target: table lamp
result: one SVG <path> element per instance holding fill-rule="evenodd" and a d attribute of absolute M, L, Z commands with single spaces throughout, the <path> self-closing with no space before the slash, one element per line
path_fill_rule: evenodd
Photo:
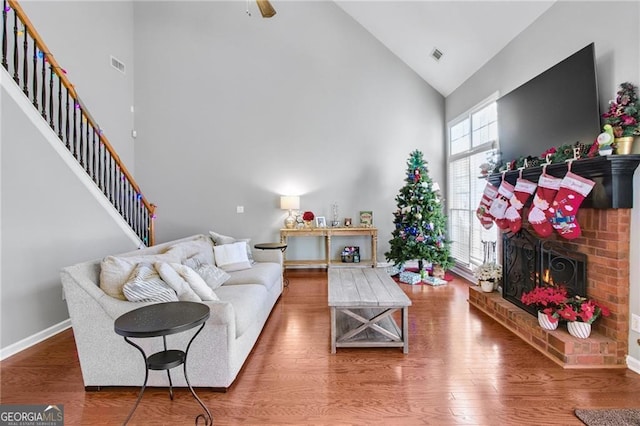
<path fill-rule="evenodd" d="M 293 215 L 293 210 L 298 210 L 300 207 L 300 196 L 280 196 L 280 208 L 284 210 L 289 210 L 289 215 L 284 221 L 285 228 L 289 229 L 293 229 L 296 224 L 296 219 Z"/>

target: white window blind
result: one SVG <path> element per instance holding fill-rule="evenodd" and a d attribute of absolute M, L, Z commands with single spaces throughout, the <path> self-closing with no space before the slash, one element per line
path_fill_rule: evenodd
<path fill-rule="evenodd" d="M 480 223 L 475 214 L 487 180 L 480 177 L 480 165 L 485 162 L 494 154 L 497 140 L 497 110 L 495 101 L 484 103 L 450 123 L 448 127 L 449 144 L 448 191 L 449 236 L 451 240 L 451 254 L 459 268 L 471 272 L 474 266 L 482 263 L 484 255 L 482 241 L 496 241 L 498 233 L 496 225 L 487 231 Z"/>

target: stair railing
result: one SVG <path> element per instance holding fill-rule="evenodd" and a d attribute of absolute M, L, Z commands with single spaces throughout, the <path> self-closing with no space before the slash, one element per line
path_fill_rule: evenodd
<path fill-rule="evenodd" d="M 155 206 L 147 201 L 137 184 L 94 119 L 91 115 L 66 76 L 66 72 L 58 63 L 16 0 L 3 0 L 2 23 L 2 65 L 62 142 L 131 228 L 146 246 L 154 245 L 154 230 Z"/>

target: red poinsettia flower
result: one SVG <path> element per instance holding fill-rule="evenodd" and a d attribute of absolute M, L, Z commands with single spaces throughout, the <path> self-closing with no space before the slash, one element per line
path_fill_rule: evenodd
<path fill-rule="evenodd" d="M 562 318 L 569 321 L 576 321 L 578 317 L 577 313 L 575 312 L 571 306 L 566 305 L 561 309 L 557 311 L 557 312 L 561 318 Z"/>
<path fill-rule="evenodd" d="M 535 305 L 538 309 L 543 311 L 547 308 L 550 308 L 554 310 L 567 300 L 567 292 L 565 288 L 548 286 L 536 286 L 535 288 L 528 292 L 522 294 L 521 301 L 526 305 Z"/>
<path fill-rule="evenodd" d="M 577 321 L 581 322 L 592 323 L 601 316 L 607 316 L 610 314 L 609 309 L 601 305 L 594 300 L 578 296 L 574 296 L 566 301 L 558 311 L 560 317 L 569 321 Z"/>

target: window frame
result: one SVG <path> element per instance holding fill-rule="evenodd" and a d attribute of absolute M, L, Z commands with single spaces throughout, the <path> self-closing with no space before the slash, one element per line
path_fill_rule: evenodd
<path fill-rule="evenodd" d="M 454 174 L 452 166 L 455 162 L 465 158 L 470 158 L 482 152 L 488 152 L 493 149 L 499 152 L 499 138 L 496 130 L 495 138 L 485 142 L 475 147 L 473 143 L 473 115 L 488 107 L 492 104 L 497 102 L 499 95 L 498 91 L 478 103 L 471 108 L 460 114 L 453 119 L 448 121 L 446 127 L 447 186 L 448 190 L 447 201 L 447 213 L 449 224 L 449 229 L 453 229 L 452 219 L 453 220 L 452 210 L 453 200 L 453 186 L 452 178 Z M 469 148 L 464 151 L 451 154 L 451 132 L 452 128 L 466 120 L 469 120 Z M 473 261 L 471 254 L 473 246 L 473 232 L 469 232 L 469 238 L 467 245 L 469 256 L 469 264 L 463 264 L 457 259 L 455 259 L 454 271 L 464 277 L 472 281 L 475 281 L 472 268 L 480 263 Z M 471 192 L 471 181 L 469 181 L 469 211 L 473 213 L 476 207 L 471 204 L 472 199 Z M 496 242 L 498 239 L 498 232 L 496 226 L 491 231 L 495 232 Z M 500 120 L 496 110 L 496 123 Z M 462 209 L 455 208 L 456 212 Z M 471 220 L 476 220 L 474 216 Z"/>

